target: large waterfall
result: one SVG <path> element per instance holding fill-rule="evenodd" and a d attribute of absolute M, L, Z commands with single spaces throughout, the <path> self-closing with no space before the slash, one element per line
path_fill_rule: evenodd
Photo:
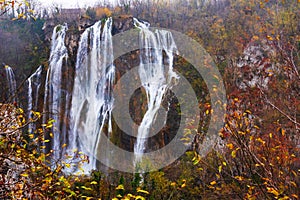
<path fill-rule="evenodd" d="M 11 102 L 16 102 L 17 97 L 15 96 L 17 95 L 16 92 L 16 81 L 14 73 L 11 67 L 7 65 L 5 65 L 4 69 L 5 67 L 6 76 L 8 84 L 9 99 L 7 99 Z"/>
<path fill-rule="evenodd" d="M 140 22 L 135 18 L 135 24 L 140 30 L 140 49 L 141 51 L 140 56 L 139 75 L 142 85 L 146 92 L 147 100 L 147 110 L 138 129 L 137 141 L 134 147 L 134 152 L 136 156 L 135 161 L 136 165 L 140 162 L 141 156 L 145 151 L 148 134 L 149 134 L 151 127 L 155 121 L 156 116 L 160 107 L 167 90 L 172 86 L 173 80 L 179 78 L 173 70 L 173 53 L 177 51 L 177 48 L 171 33 L 169 31 L 161 30 L 157 30 L 154 32 L 149 29 L 149 24 Z M 164 63 L 164 59 L 163 52 L 165 52 L 167 56 L 167 63 Z"/>
<path fill-rule="evenodd" d="M 113 103 L 112 92 L 115 70 L 113 63 L 112 30 L 112 18 L 110 18 L 105 21 L 104 26 L 100 20 L 91 27 L 85 30 L 80 39 L 77 57 L 76 68 L 76 72 L 73 93 L 71 113 L 73 132 L 72 134 L 74 138 L 70 146 L 74 148 L 79 148 L 88 152 L 90 160 L 89 165 L 85 165 L 84 169 L 87 170 L 95 169 L 96 165 L 96 160 L 93 155 L 97 155 L 97 147 L 103 133 L 103 129 L 106 121 L 108 122 L 108 135 L 111 131 L 111 115 Z"/>
<path fill-rule="evenodd" d="M 112 112 L 114 107 L 113 88 L 115 81 L 116 68 L 113 63 L 114 57 L 112 34 L 113 21 L 112 17 L 107 19 L 97 22 L 82 33 L 78 45 L 74 77 L 70 80 L 70 75 L 66 76 L 66 72 L 65 68 L 68 64 L 68 52 L 65 42 L 65 38 L 67 29 L 67 25 L 59 25 L 54 28 L 52 36 L 51 49 L 45 84 L 44 102 L 43 111 L 45 114 L 43 118 L 43 123 L 47 123 L 50 119 L 54 126 L 46 132 L 46 138 L 52 141 L 44 145 L 48 146 L 46 151 L 53 150 L 53 156 L 54 160 L 64 159 L 66 155 L 77 161 L 79 152 L 83 152 L 89 158 L 89 162 L 84 163 L 81 167 L 86 173 L 97 168 L 97 157 L 101 156 L 107 158 L 106 165 L 110 162 L 109 160 L 111 152 L 107 149 L 98 151 L 103 144 L 103 134 L 107 135 L 109 139 L 113 130 L 112 117 Z M 130 148 L 134 150 L 134 167 L 141 161 L 141 157 L 147 147 L 147 139 L 157 116 L 163 100 L 168 90 L 173 86 L 174 80 L 179 79 L 173 68 L 173 53 L 178 50 L 171 33 L 163 30 L 152 31 L 147 23 L 133 19 L 132 26 L 136 26 L 139 31 L 139 51 L 140 56 L 138 70 L 139 68 L 139 77 L 147 97 L 147 110 L 143 117 L 140 125 L 137 131 L 137 138 Z M 38 91 L 40 86 L 41 67 L 28 79 L 28 110 L 30 111 L 37 108 Z M 72 166 L 68 171 L 73 172 L 78 170 L 78 166 Z M 71 86 L 66 86 L 65 82 L 74 84 Z"/>
<path fill-rule="evenodd" d="M 47 118 L 53 120 L 53 127 L 51 131 L 53 136 L 51 148 L 53 151 L 53 158 L 56 160 L 62 158 L 63 152 L 61 146 L 66 143 L 66 136 L 65 129 L 66 123 L 62 123 L 63 118 L 66 114 L 63 112 L 68 112 L 67 110 L 65 111 L 61 108 L 68 102 L 63 101 L 64 97 L 66 94 L 62 89 L 62 68 L 68 57 L 68 53 L 65 44 L 65 37 L 67 29 L 67 25 L 59 25 L 54 28 L 52 36 L 51 46 L 51 50 L 50 55 L 45 86 L 44 109 L 44 113 L 47 113 L 44 118 L 44 123 L 47 123 Z"/>

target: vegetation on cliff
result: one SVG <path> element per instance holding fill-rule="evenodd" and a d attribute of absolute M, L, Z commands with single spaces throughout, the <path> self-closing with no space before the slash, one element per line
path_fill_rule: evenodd
<path fill-rule="evenodd" d="M 42 113 L 32 111 L 32 119 L 25 117 L 23 110 L 1 105 L 1 113 L 0 142 L 0 199 L 7 199 L 175 199 L 300 199 L 300 173 L 299 149 L 300 113 L 300 34 L 299 14 L 300 2 L 295 0 L 285 1 L 268 0 L 262 1 L 223 0 L 217 1 L 180 1 L 176 4 L 161 3 L 160 1 L 134 1 L 130 4 L 125 3 L 115 8 L 89 8 L 82 15 L 82 20 L 88 24 L 105 16 L 128 14 L 147 21 L 153 25 L 181 31 L 196 40 L 210 53 L 222 74 L 227 94 L 226 116 L 223 129 L 219 131 L 219 143 L 205 158 L 198 155 L 197 142 L 201 142 L 203 127 L 189 127 L 198 132 L 194 151 L 189 151 L 173 164 L 159 171 L 144 174 L 142 182 L 139 174 L 135 175 L 115 172 L 105 174 L 95 170 L 88 176 L 80 174 L 68 175 L 63 172 L 63 168 L 70 168 L 74 164 L 79 165 L 83 162 L 88 162 L 88 158 L 75 150 L 73 153 L 78 156 L 79 161 L 70 160 L 66 154 L 66 160 L 57 160 L 51 169 L 51 154 L 42 153 L 43 144 L 50 142 L 45 139 L 45 131 L 52 126 L 51 120 L 44 124 L 39 123 Z M 13 21 L 0 20 L 1 55 L 0 60 L 18 69 L 19 77 L 26 78 L 31 70 L 41 64 L 47 65 L 47 59 L 49 52 L 42 27 L 46 19 L 37 17 L 36 21 L 21 19 Z M 209 118 L 212 111 L 210 106 L 216 102 L 199 102 L 202 118 Z M 177 60 L 177 68 L 189 69 L 191 66 L 182 58 Z M 28 134 L 28 123 L 38 123 L 34 134 Z M 194 86 L 205 85 L 199 78 L 191 81 Z M 15 124 L 9 125 L 7 116 L 14 117 Z M 61 20 L 58 12 L 54 17 L 57 22 Z M 78 28 L 75 21 L 74 30 Z"/>

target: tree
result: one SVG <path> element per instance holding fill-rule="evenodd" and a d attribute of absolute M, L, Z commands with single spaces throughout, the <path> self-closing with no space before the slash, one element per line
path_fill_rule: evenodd
<path fill-rule="evenodd" d="M 31 1 L 24 0 L 20 1 L 16 0 L 8 0 L 10 1 L 5 0 L 1 0 L 0 3 L 0 16 L 5 16 L 8 18 L 19 19 L 23 18 L 22 19 L 30 18 L 34 19 L 36 18 L 36 14 L 34 10 L 37 4 L 36 1 L 30 0 Z"/>

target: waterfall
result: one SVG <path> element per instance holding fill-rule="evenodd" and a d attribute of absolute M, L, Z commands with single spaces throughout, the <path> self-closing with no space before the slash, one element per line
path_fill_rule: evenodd
<path fill-rule="evenodd" d="M 7 78 L 8 88 L 9 95 L 7 96 L 10 98 L 8 98 L 10 102 L 16 102 L 16 81 L 14 73 L 11 67 L 7 65 L 5 65 L 6 78 Z"/>
<path fill-rule="evenodd" d="M 42 67 L 43 66 L 39 66 L 39 68 L 27 79 L 28 85 L 28 108 L 27 106 L 28 117 L 29 121 L 32 117 L 31 116 L 31 112 L 33 111 L 37 111 L 38 101 L 39 91 L 41 83 Z M 34 123 L 30 123 L 28 129 L 28 130 L 30 134 L 35 128 L 35 124 Z"/>
<path fill-rule="evenodd" d="M 172 85 L 174 79 L 178 79 L 177 74 L 173 70 L 173 53 L 178 51 L 171 33 L 169 31 L 161 30 L 151 31 L 148 23 L 143 23 L 135 19 L 135 24 L 140 30 L 140 56 L 139 75 L 142 85 L 146 92 L 147 100 L 147 110 L 138 129 L 137 140 L 134 147 L 135 159 L 135 165 L 139 164 L 139 162 L 142 162 L 141 158 L 146 149 L 147 139 L 148 136 L 162 102 L 163 99 L 167 91 Z M 166 63 L 164 63 L 164 57 L 163 52 L 165 52 L 167 59 Z"/>
<path fill-rule="evenodd" d="M 50 57 L 49 60 L 49 64 L 47 72 L 45 87 L 44 108 L 44 112 L 50 113 L 46 115 L 43 120 L 45 124 L 48 119 L 54 119 L 52 130 L 53 137 L 52 142 L 53 158 L 56 160 L 62 158 L 63 153 L 62 149 L 62 145 L 66 142 L 66 134 L 61 132 L 66 128 L 60 126 L 63 117 L 63 113 L 62 106 L 67 103 L 63 101 L 65 93 L 62 89 L 62 72 L 63 62 L 67 60 L 68 56 L 66 47 L 64 42 L 67 29 L 67 25 L 59 25 L 54 28 L 52 36 Z M 66 126 L 65 121 L 61 126 Z"/>
<path fill-rule="evenodd" d="M 74 172 L 83 169 L 85 173 L 97 168 L 97 157 L 101 156 L 107 158 L 106 164 L 108 163 L 112 153 L 110 149 L 99 150 L 105 140 L 101 139 L 101 134 L 105 134 L 110 137 L 112 130 L 112 111 L 114 104 L 114 99 L 112 95 L 112 91 L 115 79 L 115 72 L 112 36 L 112 18 L 109 18 L 104 21 L 98 21 L 92 26 L 86 29 L 81 35 L 78 46 L 74 76 L 71 81 L 65 74 L 66 68 L 65 68 L 68 57 L 68 53 L 65 43 L 65 37 L 67 29 L 67 25 L 59 25 L 54 28 L 52 36 L 51 49 L 45 84 L 44 107 L 42 112 L 46 113 L 43 117 L 44 124 L 50 119 L 53 123 L 50 133 L 46 133 L 46 138 L 51 140 L 51 143 L 43 144 L 47 146 L 47 151 L 53 150 L 52 158 L 54 160 L 52 164 L 66 156 L 75 162 L 79 160 L 79 154 L 86 154 L 90 161 L 80 166 L 73 166 L 69 169 L 64 170 L 67 172 Z M 178 78 L 177 74 L 173 71 L 173 53 L 178 51 L 171 32 L 163 30 L 152 31 L 149 24 L 145 22 L 140 22 L 134 18 L 134 24 L 140 31 L 139 37 L 140 51 L 139 77 L 147 97 L 147 110 L 137 131 L 137 139 L 134 145 L 135 166 L 142 161 L 142 155 L 145 151 L 147 147 L 147 139 L 157 116 L 163 100 L 167 92 Z M 40 86 L 41 66 L 28 80 L 28 111 L 34 110 L 37 106 L 38 92 Z M 67 91 L 73 86 L 72 94 Z M 66 83 L 74 83 L 70 86 L 66 86 Z M 30 130 L 36 128 L 30 126 Z"/>
<path fill-rule="evenodd" d="M 112 93 L 112 89 L 115 73 L 115 68 L 113 64 L 113 53 L 111 29 L 112 29 L 112 18 L 108 18 L 104 23 L 100 21 L 96 23 L 91 27 L 85 30 L 80 39 L 77 57 L 74 86 L 72 95 L 71 114 L 71 120 L 73 129 L 72 138 L 69 145 L 74 148 L 77 148 L 83 151 L 89 156 L 90 162 L 82 167 L 87 172 L 96 168 L 96 160 L 94 156 L 92 156 L 98 154 L 97 149 L 101 138 L 101 134 L 103 134 L 104 124 L 108 122 L 108 135 L 112 131 L 111 122 L 111 115 L 113 103 Z"/>

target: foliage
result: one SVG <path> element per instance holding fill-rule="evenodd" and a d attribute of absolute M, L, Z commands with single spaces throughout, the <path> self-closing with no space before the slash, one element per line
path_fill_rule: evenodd
<path fill-rule="evenodd" d="M 4 16 L 5 15 L 13 20 L 22 19 L 32 19 L 36 20 L 36 15 L 31 3 L 30 2 L 30 1 L 25 0 L 19 1 L 21 0 L 8 0 L 10 1 L 5 0 L 1 0 L 0 3 L 0 16 Z"/>
<path fill-rule="evenodd" d="M 22 133 L 22 129 L 27 127 L 28 124 L 37 121 L 42 115 L 38 112 L 32 112 L 32 119 L 26 120 L 22 109 L 16 109 L 14 106 L 1 104 L 2 118 L 0 142 L 0 154 L 1 170 L 0 187 L 1 191 L 0 196 L 1 199 L 43 199 L 56 198 L 63 199 L 78 196 L 75 188 L 70 188 L 78 178 L 66 175 L 63 171 L 68 168 L 70 168 L 75 164 L 76 166 L 85 161 L 84 155 L 79 163 L 73 163 L 72 155 L 66 155 L 66 158 L 62 160 L 55 160 L 51 159 L 52 149 L 49 153 L 45 153 L 45 144 L 50 142 L 50 140 L 45 140 L 44 130 L 52 127 L 53 123 L 51 120 L 46 124 L 42 124 L 42 127 L 36 129 L 34 133 Z M 80 154 L 80 152 L 73 151 L 75 155 Z M 7 123 L 7 121 L 11 121 L 13 123 Z"/>
<path fill-rule="evenodd" d="M 32 123 L 41 117 L 39 112 L 33 112 L 34 119 L 26 120 L 21 110 L 7 107 L 2 109 L 17 120 L 12 132 L 7 127 L 7 120 L 2 121 L 0 141 L 0 193 L 0 197 L 42 199 L 184 199 L 299 199 L 300 175 L 299 147 L 300 79 L 299 72 L 300 60 L 299 1 L 244 1 L 240 0 L 206 1 L 178 1 L 175 5 L 153 1 L 132 1 L 131 6 L 114 8 L 115 14 L 108 8 L 88 9 L 86 13 L 87 17 L 92 18 L 128 13 L 142 19 L 146 19 L 156 26 L 166 27 L 184 32 L 202 44 L 214 59 L 222 73 L 227 95 L 226 115 L 223 129 L 219 131 L 220 137 L 215 149 L 202 159 L 197 153 L 200 149 L 188 152 L 173 164 L 159 171 L 146 174 L 104 173 L 93 171 L 89 176 L 64 174 L 64 170 L 76 163 L 72 160 L 51 161 L 51 153 L 43 153 L 41 143 L 52 142 L 44 139 L 47 128 L 51 127 L 51 121 L 36 129 L 34 134 L 28 134 L 24 129 L 28 123 Z M 192 131 L 205 132 L 212 104 L 206 94 L 207 90 L 204 83 L 184 59 L 180 58 L 176 61 L 175 69 L 187 76 L 197 93 L 201 110 L 202 127 L 192 127 L 186 131 L 187 135 Z M 6 22 L 7 28 L 20 30 L 25 40 L 28 33 L 36 33 L 41 28 L 42 20 L 28 32 L 25 28 L 29 22 L 18 20 L 18 29 Z M 28 47 L 38 59 L 45 61 L 45 54 L 34 53 L 35 44 Z M 75 150 L 74 154 L 80 156 L 85 161 L 85 157 Z M 7 172 L 14 170 L 13 176 Z M 254 51 L 247 51 L 255 46 Z M 201 142 L 200 139 L 193 142 Z"/>
<path fill-rule="evenodd" d="M 25 79 L 28 75 L 33 73 L 37 66 L 43 65 L 47 66 L 48 57 L 49 53 L 49 48 L 45 42 L 45 38 L 44 31 L 42 30 L 45 20 L 39 18 L 34 21 L 29 21 L 21 19 L 16 21 L 6 20 L 0 21 L 1 30 L 0 31 L 0 42 L 1 46 L 6 48 L 0 48 L 0 60 L 5 63 L 15 68 L 16 66 L 19 70 L 15 70 L 17 77 L 21 77 L 21 79 Z"/>

